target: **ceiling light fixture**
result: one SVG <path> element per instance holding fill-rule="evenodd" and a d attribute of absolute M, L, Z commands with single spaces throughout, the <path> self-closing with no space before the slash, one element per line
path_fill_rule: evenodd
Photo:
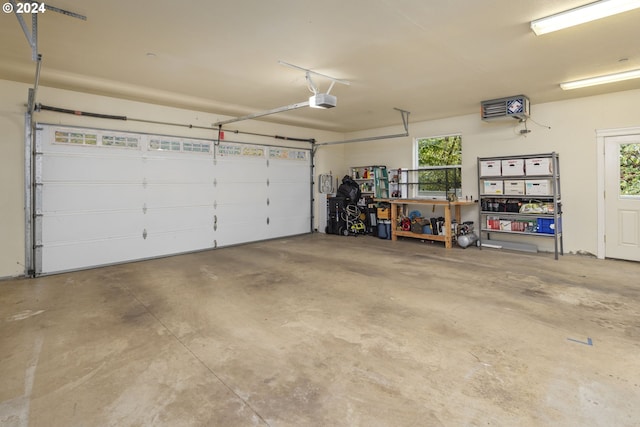
<path fill-rule="evenodd" d="M 560 86 L 563 90 L 569 90 L 592 86 L 628 80 L 633 79 L 640 78 L 640 69 L 630 71 L 600 76 L 579 80 L 561 83 Z"/>
<path fill-rule="evenodd" d="M 543 18 L 535 20 L 531 22 L 531 28 L 537 36 L 567 28 L 606 17 L 640 8 L 640 0 L 601 0 L 589 4 L 562 12 Z"/>

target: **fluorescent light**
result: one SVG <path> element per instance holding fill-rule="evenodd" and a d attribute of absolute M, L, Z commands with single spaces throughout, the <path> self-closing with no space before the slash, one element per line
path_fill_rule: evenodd
<path fill-rule="evenodd" d="M 531 22 L 531 28 L 536 35 L 540 35 L 574 26 L 595 20 L 632 10 L 640 7 L 640 0 L 602 0 L 540 19 Z"/>
<path fill-rule="evenodd" d="M 640 69 L 625 72 L 594 77 L 585 79 L 562 83 L 559 86 L 564 90 L 569 90 L 586 87 L 597 85 L 610 83 L 633 79 L 640 78 Z"/>

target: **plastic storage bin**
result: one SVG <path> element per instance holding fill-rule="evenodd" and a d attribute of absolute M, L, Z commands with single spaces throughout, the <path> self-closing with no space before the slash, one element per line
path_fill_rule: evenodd
<path fill-rule="evenodd" d="M 555 226 L 553 218 L 537 218 L 537 226 L 538 224 L 537 231 L 538 233 L 549 234 L 554 234 Z M 561 232 L 561 221 L 559 221 L 557 232 Z"/>
<path fill-rule="evenodd" d="M 390 240 L 391 238 L 391 221 L 389 220 L 379 220 L 377 227 L 378 231 L 378 237 L 382 239 L 386 239 Z"/>

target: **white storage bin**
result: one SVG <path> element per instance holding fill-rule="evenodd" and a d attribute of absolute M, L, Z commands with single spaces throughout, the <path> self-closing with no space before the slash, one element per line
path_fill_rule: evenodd
<path fill-rule="evenodd" d="M 489 176 L 487 177 L 496 176 L 501 176 L 501 164 L 499 160 L 493 161 L 480 161 L 480 176 Z"/>
<path fill-rule="evenodd" d="M 551 180 L 545 179 L 540 180 L 525 180 L 525 195 L 532 195 L 545 196 L 552 195 L 552 191 Z"/>
<path fill-rule="evenodd" d="M 548 175 L 553 174 L 553 164 L 551 158 L 536 158 L 534 159 L 526 159 L 525 166 L 525 171 L 526 175 L 530 176 L 541 175 Z"/>
<path fill-rule="evenodd" d="M 525 195 L 525 180 L 504 180 L 504 195 Z"/>
<path fill-rule="evenodd" d="M 525 173 L 524 166 L 525 164 L 524 159 L 510 159 L 506 160 L 502 160 L 501 168 L 502 170 L 502 176 L 523 176 Z"/>
<path fill-rule="evenodd" d="M 492 180 L 486 180 L 484 181 L 483 190 L 484 188 L 483 194 L 491 195 L 492 194 L 503 194 L 503 182 L 500 180 L 496 181 Z"/>

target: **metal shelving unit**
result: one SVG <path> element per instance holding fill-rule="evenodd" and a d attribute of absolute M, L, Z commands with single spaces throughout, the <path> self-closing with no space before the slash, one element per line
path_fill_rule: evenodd
<path fill-rule="evenodd" d="M 550 238 L 554 240 L 554 253 L 556 261 L 559 254 L 563 256 L 562 211 L 559 159 L 557 152 L 542 154 L 491 157 L 478 157 L 478 192 L 480 201 L 479 222 L 479 235 L 478 244 L 482 249 L 483 240 L 489 241 L 494 233 L 533 237 Z"/>
<path fill-rule="evenodd" d="M 389 198 L 389 187 L 388 174 L 386 166 L 372 165 L 374 166 L 356 166 L 350 168 L 350 175 L 360 186 L 363 197 L 382 198 L 384 199 Z"/>

